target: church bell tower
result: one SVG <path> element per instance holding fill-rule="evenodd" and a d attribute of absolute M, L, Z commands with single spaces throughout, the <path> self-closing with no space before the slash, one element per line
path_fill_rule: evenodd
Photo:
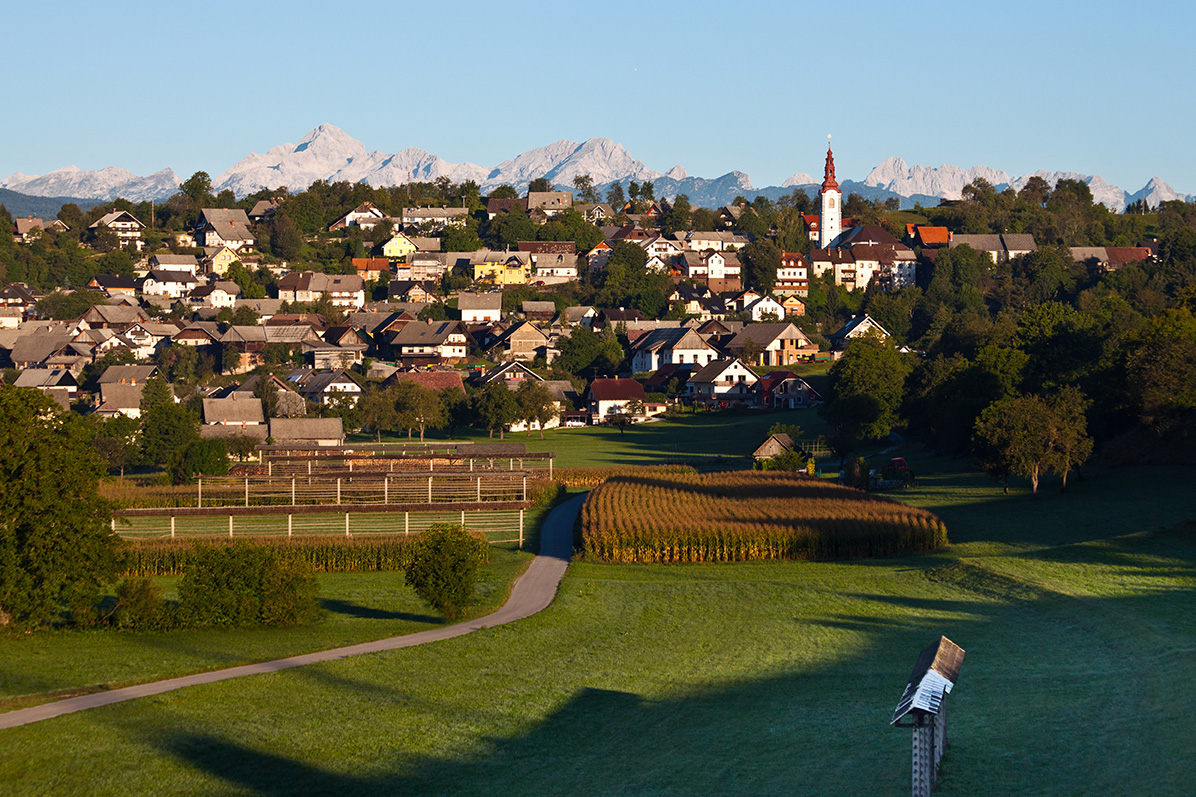
<path fill-rule="evenodd" d="M 821 203 L 819 225 L 819 247 L 826 250 L 840 235 L 842 228 L 842 195 L 835 177 L 835 169 L 832 150 L 828 141 L 824 180 L 821 186 L 820 195 Z"/>

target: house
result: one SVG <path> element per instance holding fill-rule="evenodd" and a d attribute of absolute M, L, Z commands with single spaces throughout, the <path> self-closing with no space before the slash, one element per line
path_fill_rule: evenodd
<path fill-rule="evenodd" d="M 148 296 L 159 296 L 174 299 L 180 299 L 196 287 L 199 282 L 193 273 L 179 270 L 151 270 L 141 281 L 141 292 Z"/>
<path fill-rule="evenodd" d="M 338 446 L 344 444 L 343 420 L 337 416 L 332 418 L 271 418 L 269 424 L 271 437 L 277 445 L 318 446 Z"/>
<path fill-rule="evenodd" d="M 599 272 L 603 269 L 614 248 L 605 240 L 600 242 L 585 254 L 586 259 L 591 273 Z"/>
<path fill-rule="evenodd" d="M 273 406 L 271 414 L 277 417 L 302 417 L 306 411 L 306 401 L 286 381 L 272 374 L 253 375 L 241 383 L 232 385 L 213 394 L 213 398 L 227 398 L 235 395 L 241 400 L 253 398 L 262 379 L 268 380 L 272 385 L 264 391 L 272 396 L 270 402 Z"/>
<path fill-rule="evenodd" d="M 458 296 L 458 308 L 463 322 L 469 324 L 481 322 L 496 322 L 500 320 L 502 315 L 502 292 L 478 293 L 460 292 Z"/>
<path fill-rule="evenodd" d="M 404 227 L 416 226 L 430 231 L 443 229 L 448 226 L 463 227 L 469 215 L 469 210 L 465 208 L 443 207 L 428 207 L 426 208 L 403 208 L 401 218 Z"/>
<path fill-rule="evenodd" d="M 1036 250 L 1037 246 L 1032 235 L 1026 234 L 1010 234 L 951 234 L 948 246 L 954 248 L 966 245 L 979 252 L 985 253 L 994 264 L 1006 262 L 1013 258 Z"/>
<path fill-rule="evenodd" d="M 789 434 L 783 433 L 774 433 L 753 452 L 753 460 L 758 461 L 772 458 L 796 450 L 796 444 Z"/>
<path fill-rule="evenodd" d="M 141 235 L 146 226 L 126 211 L 113 211 L 105 215 L 89 226 L 89 230 L 94 230 L 97 234 L 102 230 L 108 230 L 115 234 L 122 248 L 132 244 L 137 251 L 141 251 L 143 245 Z"/>
<path fill-rule="evenodd" d="M 30 243 L 44 232 L 54 234 L 68 231 L 69 227 L 63 222 L 57 219 L 50 222 L 31 216 L 16 219 L 14 223 L 14 239 L 22 243 Z"/>
<path fill-rule="evenodd" d="M 306 347 L 323 345 L 323 341 L 311 326 L 306 324 L 295 325 L 257 326 L 232 325 L 218 340 L 222 347 L 231 347 L 241 354 L 239 365 L 233 370 L 237 373 L 246 372 L 266 363 L 267 346 L 272 346 L 275 351 L 284 352 L 288 356 L 304 351 Z"/>
<path fill-rule="evenodd" d="M 168 345 L 172 337 L 179 331 L 179 327 L 173 324 L 152 322 L 138 322 L 124 331 L 121 336 L 130 347 L 136 359 L 141 360 L 151 358 L 159 349 Z"/>
<path fill-rule="evenodd" d="M 786 314 L 785 307 L 770 296 L 764 296 L 756 299 L 745 306 L 744 310 L 754 322 L 760 322 L 783 319 Z"/>
<path fill-rule="evenodd" d="M 171 339 L 171 344 L 195 347 L 213 346 L 219 344 L 222 334 L 217 323 L 213 321 L 193 321 L 173 335 Z"/>
<path fill-rule="evenodd" d="M 197 273 L 199 263 L 194 255 L 155 254 L 150 256 L 148 263 L 150 271 L 165 271 L 186 272 L 193 275 Z"/>
<path fill-rule="evenodd" d="M 385 257 L 380 258 L 352 258 L 352 263 L 357 275 L 365 282 L 376 282 L 380 279 L 382 274 L 390 274 L 390 261 Z"/>
<path fill-rule="evenodd" d="M 0 291 L 0 306 L 20 309 L 24 315 L 32 313 L 37 303 L 44 295 L 22 282 L 8 282 Z"/>
<path fill-rule="evenodd" d="M 393 280 L 387 284 L 387 297 L 389 301 L 395 301 L 419 304 L 428 304 L 437 301 L 434 292 L 434 285 L 430 283 L 423 283 L 407 280 Z"/>
<path fill-rule="evenodd" d="M 564 323 L 570 326 L 582 325 L 592 329 L 598 314 L 597 310 L 592 306 L 579 306 L 566 307 L 563 314 Z"/>
<path fill-rule="evenodd" d="M 120 295 L 135 296 L 137 289 L 136 282 L 133 277 L 122 275 L 98 274 L 92 277 L 87 284 L 88 289 L 102 292 L 108 299 L 113 299 Z"/>
<path fill-rule="evenodd" d="M 640 382 L 633 379 L 607 378 L 594 379 L 587 390 L 585 404 L 595 423 L 604 423 L 614 414 L 626 414 L 626 405 L 632 401 L 646 402 L 646 395 Z"/>
<path fill-rule="evenodd" d="M 209 307 L 214 309 L 233 308 L 241 292 L 240 286 L 234 282 L 215 282 L 192 290 L 187 297 L 188 304 L 195 306 Z"/>
<path fill-rule="evenodd" d="M 136 323 L 149 320 L 148 316 L 141 308 L 119 305 L 95 305 L 87 310 L 79 319 L 80 329 L 112 329 L 119 332 L 124 330 Z"/>
<path fill-rule="evenodd" d="M 382 245 L 382 254 L 384 259 L 391 260 L 401 260 L 405 261 L 407 257 L 415 253 L 419 248 L 413 240 L 407 236 L 401 233 L 396 233 L 387 241 Z"/>
<path fill-rule="evenodd" d="M 932 248 L 936 249 L 949 245 L 951 236 L 948 228 L 917 225 L 913 231 L 912 239 L 914 244 L 924 249 Z"/>
<path fill-rule="evenodd" d="M 700 401 L 710 406 L 736 404 L 750 404 L 756 402 L 756 388 L 759 378 L 750 368 L 737 358 L 713 360 L 691 374 L 687 384 L 689 395 L 696 401 Z"/>
<path fill-rule="evenodd" d="M 51 397 L 61 406 L 68 409 L 70 401 L 78 396 L 79 383 L 75 376 L 70 370 L 62 368 L 30 368 L 22 371 L 12 383 L 14 387 L 24 387 L 37 389 Z"/>
<path fill-rule="evenodd" d="M 272 220 L 277 210 L 284 203 L 282 198 L 260 199 L 248 213 L 248 217 L 251 223 L 256 224 L 263 224 Z"/>
<path fill-rule="evenodd" d="M 573 197 L 571 192 L 552 191 L 544 192 L 529 192 L 526 199 L 526 208 L 529 214 L 534 211 L 540 211 L 549 217 L 557 215 L 572 207 Z"/>
<path fill-rule="evenodd" d="M 529 253 L 482 250 L 473 264 L 472 277 L 475 281 L 484 281 L 497 286 L 518 285 L 527 285 L 530 280 L 531 257 Z"/>
<path fill-rule="evenodd" d="M 365 333 L 352 326 L 344 325 L 330 327 L 323 333 L 324 345 L 311 343 L 304 346 L 306 352 L 310 357 L 314 369 L 346 369 L 356 363 L 360 363 L 369 347 L 370 342 Z"/>
<path fill-rule="evenodd" d="M 295 390 L 309 402 L 321 406 L 328 406 L 344 404 L 354 407 L 363 389 L 345 370 L 319 371 L 308 369 L 299 369 L 287 374 L 287 381 L 291 383 Z"/>
<path fill-rule="evenodd" d="M 352 226 L 356 226 L 366 229 L 370 229 L 386 218 L 386 214 L 372 203 L 367 201 L 362 203 L 329 226 L 328 231 L 333 232 Z"/>
<path fill-rule="evenodd" d="M 544 301 L 526 300 L 521 305 L 520 310 L 524 317 L 530 320 L 547 321 L 551 321 L 557 314 L 555 302 L 549 301 Z"/>
<path fill-rule="evenodd" d="M 290 272 L 278 280 L 279 299 L 294 304 L 310 304 L 326 297 L 333 306 L 360 309 L 365 303 L 364 280 L 358 275 L 332 275 L 315 272 Z"/>
<path fill-rule="evenodd" d="M 806 303 L 795 295 L 789 295 L 781 303 L 785 311 L 785 316 L 801 316 L 805 315 L 806 309 Z"/>
<path fill-rule="evenodd" d="M 821 395 L 810 386 L 804 379 L 789 371 L 774 371 L 762 377 L 757 389 L 761 406 L 782 409 L 792 409 L 808 407 L 822 400 Z"/>
<path fill-rule="evenodd" d="M 588 203 L 586 204 L 576 204 L 572 207 L 583 216 L 585 220 L 596 225 L 600 225 L 614 218 L 616 214 L 613 208 L 608 203 Z"/>
<path fill-rule="evenodd" d="M 726 231 L 692 231 L 686 237 L 684 249 L 691 251 L 700 252 L 710 250 L 718 252 L 725 251 L 737 251 L 745 247 L 751 240 L 747 235 Z"/>
<path fill-rule="evenodd" d="M 517 208 L 526 214 L 527 210 L 527 200 L 519 198 L 490 198 L 487 202 L 487 211 L 488 219 L 492 220 L 502 213 L 508 213 Z"/>
<path fill-rule="evenodd" d="M 878 334 L 886 338 L 892 337 L 885 329 L 869 315 L 865 314 L 854 318 L 834 333 L 828 336 L 832 351 L 839 352 L 844 351 L 852 340 L 863 337 L 869 334 Z"/>
<path fill-rule="evenodd" d="M 211 247 L 226 246 L 235 253 L 252 248 L 256 243 L 247 214 L 242 209 L 203 208 L 196 227 L 195 235 L 198 245 L 205 248 Z"/>
<path fill-rule="evenodd" d="M 523 363 L 514 361 L 499 363 L 489 370 L 476 376 L 471 380 L 474 385 L 481 388 L 497 380 L 503 381 L 511 390 L 515 390 L 521 382 L 529 379 L 542 381 L 542 379 Z"/>
<path fill-rule="evenodd" d="M 506 329 L 487 350 L 488 359 L 530 361 L 542 356 L 550 361 L 556 350 L 550 349 L 549 336 L 530 321 L 521 321 Z"/>
<path fill-rule="evenodd" d="M 226 245 L 222 244 L 218 246 L 206 247 L 199 265 L 200 271 L 205 274 L 213 274 L 219 277 L 223 277 L 234 263 L 239 261 L 239 255 Z"/>
<path fill-rule="evenodd" d="M 380 387 L 384 389 L 402 382 L 412 382 L 432 391 L 438 393 L 449 390 L 465 395 L 465 390 L 460 370 L 438 370 L 436 371 L 397 371 L 381 383 Z"/>
<path fill-rule="evenodd" d="M 809 268 L 804 254 L 793 252 L 782 252 L 780 265 L 779 265 L 773 291 L 776 295 L 784 297 L 795 296 L 807 296 L 809 287 Z"/>
<path fill-rule="evenodd" d="M 250 395 L 234 392 L 227 398 L 206 398 L 202 400 L 203 423 L 207 425 L 218 425 L 243 427 L 252 426 L 264 426 L 266 421 L 261 400 Z"/>
<path fill-rule="evenodd" d="M 725 350 L 747 361 L 751 364 L 771 367 L 785 366 L 812 358 L 818 352 L 818 346 L 810 341 L 795 325 L 786 322 L 747 324 L 725 344 Z"/>
<path fill-rule="evenodd" d="M 391 337 L 389 343 L 392 357 L 405 366 L 462 362 L 467 355 L 472 338 L 461 321 L 437 321 L 421 322 L 417 321 L 406 324 Z"/>
<path fill-rule="evenodd" d="M 674 363 L 708 364 L 718 358 L 718 352 L 701 336 L 694 330 L 681 327 L 653 329 L 635 339 L 631 345 L 631 368 L 634 373 L 656 371 L 665 364 Z"/>
<path fill-rule="evenodd" d="M 24 319 L 24 310 L 13 307 L 5 307 L 0 304 L 0 329 L 17 329 Z"/>
<path fill-rule="evenodd" d="M 145 383 L 101 382 L 99 403 L 93 413 L 106 419 L 120 415 L 135 419 L 140 417 L 140 405 Z"/>

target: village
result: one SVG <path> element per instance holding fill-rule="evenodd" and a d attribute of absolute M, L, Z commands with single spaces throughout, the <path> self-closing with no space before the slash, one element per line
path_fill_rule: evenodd
<path fill-rule="evenodd" d="M 156 376 L 171 383 L 174 402 L 188 401 L 200 416 L 204 438 L 251 441 L 341 443 L 349 431 L 380 431 L 379 423 L 352 411 L 363 395 L 407 382 L 464 397 L 498 384 L 515 393 L 523 383 L 543 383 L 552 407 L 507 408 L 493 417 L 467 420 L 493 431 L 642 422 L 676 408 L 796 408 L 816 405 L 822 398 L 795 366 L 838 358 L 853 338 L 890 334 L 879 321 L 862 312 L 834 330 L 810 321 L 806 309 L 812 282 L 854 293 L 893 292 L 925 281 L 939 251 L 965 246 L 985 255 L 994 266 L 1036 251 L 1033 234 L 962 234 L 943 227 L 909 224 L 898 241 L 893 225 L 847 219 L 829 148 L 815 213 L 800 213 L 804 252 L 783 251 L 744 229 L 756 210 L 746 202 L 704 213 L 718 229 L 663 231 L 662 218 L 676 219 L 684 198 L 655 201 L 649 184 L 622 205 L 579 201 L 567 190 L 498 191 L 476 215 L 494 228 L 504 223 L 533 232 L 566 219 L 602 235 L 582 252 L 575 241 L 518 240 L 514 248 L 441 251 L 472 220 L 465 207 L 407 207 L 390 217 L 370 201 L 360 203 L 315 237 L 369 236 L 346 274 L 294 269 L 256 249 L 287 200 L 275 195 L 244 209 L 202 207 L 194 228 L 171 236 L 151 252 L 142 237 L 147 226 L 127 210 L 112 210 L 90 225 L 94 239 L 112 241 L 134 261 L 133 274 L 96 274 L 81 288 L 87 308 L 79 317 L 48 319 L 38 309 L 45 295 L 21 281 L 0 289 L 0 362 L 11 385 L 40 389 L 64 407 L 103 418 L 140 417 L 145 385 Z M 639 290 L 666 294 L 638 304 L 663 309 L 654 316 L 637 307 L 569 304 L 570 286 L 614 283 L 617 264 L 634 279 L 654 277 Z M 1154 256 L 1146 247 L 1072 247 L 1075 261 L 1105 271 Z M 13 228 L 14 242 L 26 246 L 67 229 L 65 222 L 20 217 Z M 245 280 L 254 271 L 274 283 L 266 299 L 260 285 Z M 599 198 L 585 180 L 579 182 L 586 199 Z"/>

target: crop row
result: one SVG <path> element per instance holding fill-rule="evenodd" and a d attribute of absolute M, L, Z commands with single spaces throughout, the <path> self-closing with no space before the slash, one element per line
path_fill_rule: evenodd
<path fill-rule="evenodd" d="M 600 561 L 651 563 L 720 562 L 768 559 L 829 559 L 870 557 L 937 548 L 947 543 L 946 528 L 934 514 L 887 499 L 792 473 L 740 471 L 731 473 L 615 476 L 591 492 L 583 508 L 578 526 L 581 546 L 587 557 Z"/>

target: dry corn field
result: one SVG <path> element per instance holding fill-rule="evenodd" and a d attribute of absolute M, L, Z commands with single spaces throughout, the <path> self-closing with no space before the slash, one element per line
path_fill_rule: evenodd
<path fill-rule="evenodd" d="M 623 563 L 666 563 L 721 562 L 774 559 L 795 560 L 858 558 L 934 549 L 948 543 L 945 525 L 932 513 L 854 489 L 791 473 L 740 471 L 731 473 L 615 476 L 591 492 L 578 519 L 582 549 L 590 560 Z"/>

